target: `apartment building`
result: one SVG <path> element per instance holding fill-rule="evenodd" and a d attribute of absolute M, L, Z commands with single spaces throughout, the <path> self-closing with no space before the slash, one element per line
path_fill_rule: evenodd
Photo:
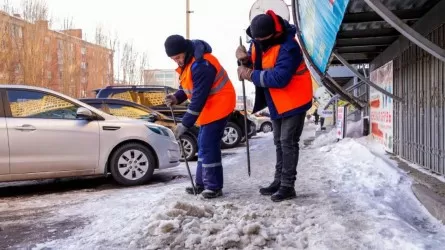
<path fill-rule="evenodd" d="M 17 15 L 12 16 L 4 12 L 0 12 L 0 62 L 0 84 L 24 84 L 48 88 L 75 97 L 85 97 L 94 95 L 93 90 L 113 83 L 113 51 L 104 47 L 82 40 L 82 29 L 56 31 L 48 28 L 48 21 L 43 20 L 32 23 L 24 20 Z"/>
<path fill-rule="evenodd" d="M 174 88 L 179 88 L 179 75 L 175 70 L 171 69 L 153 69 L 149 70 L 145 70 L 144 73 L 144 84 L 147 85 L 153 85 L 166 86 Z"/>

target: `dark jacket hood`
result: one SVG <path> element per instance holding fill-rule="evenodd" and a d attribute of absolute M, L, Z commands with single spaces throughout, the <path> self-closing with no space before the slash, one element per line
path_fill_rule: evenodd
<path fill-rule="evenodd" d="M 200 60 L 202 59 L 204 54 L 207 53 L 212 53 L 212 49 L 210 45 L 206 42 L 202 40 L 191 40 L 194 50 L 194 56 L 195 60 Z"/>
<path fill-rule="evenodd" d="M 202 60 L 204 54 L 207 53 L 211 53 L 212 49 L 210 45 L 206 42 L 202 40 L 190 40 L 186 39 L 187 45 L 187 49 L 185 55 L 185 62 L 183 67 L 181 67 L 182 69 L 191 62 L 191 61 L 194 57 L 196 61 Z"/>

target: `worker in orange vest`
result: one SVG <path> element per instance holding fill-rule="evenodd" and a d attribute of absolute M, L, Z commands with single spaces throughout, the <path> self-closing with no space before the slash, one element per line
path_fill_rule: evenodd
<path fill-rule="evenodd" d="M 179 65 L 176 70 L 180 76 L 180 88 L 175 94 L 166 96 L 165 103 L 169 106 L 179 104 L 190 98 L 191 102 L 181 122 L 175 130 L 177 139 L 196 123 L 200 128 L 198 139 L 198 161 L 196 173 L 196 191 L 201 194 L 204 198 L 215 198 L 222 195 L 223 181 L 223 173 L 220 143 L 224 133 L 224 129 L 227 123 L 229 115 L 233 112 L 236 104 L 236 96 L 234 88 L 226 72 L 219 62 L 216 57 L 211 54 L 212 48 L 205 41 L 199 40 L 188 40 L 179 35 L 173 35 L 166 38 L 165 45 L 166 54 Z M 193 195 L 193 187 L 187 187 L 186 192 Z"/>
<path fill-rule="evenodd" d="M 238 68 L 238 78 L 253 82 L 256 88 L 255 101 L 253 113 L 261 110 L 267 106 L 269 110 L 273 124 L 274 142 L 276 146 L 276 162 L 274 180 L 269 186 L 259 190 L 262 195 L 271 195 L 271 199 L 276 202 L 296 197 L 295 186 L 299 153 L 299 142 L 303 129 L 306 113 L 311 108 L 313 97 L 311 75 L 307 68 L 299 45 L 295 39 L 296 29 L 294 25 L 290 25 L 287 21 L 269 10 L 264 14 L 257 15 L 252 21 L 246 33 L 253 39 L 248 52 L 242 44 L 237 48 L 236 57 L 242 63 Z"/>

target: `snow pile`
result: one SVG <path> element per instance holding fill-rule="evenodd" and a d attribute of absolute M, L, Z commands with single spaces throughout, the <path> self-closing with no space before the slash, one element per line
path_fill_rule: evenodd
<path fill-rule="evenodd" d="M 244 207 L 225 202 L 216 204 L 212 206 L 178 202 L 172 203 L 172 205 L 158 208 L 161 212 L 155 214 L 149 219 L 148 224 L 143 230 L 144 236 L 137 244 L 138 247 L 152 249 L 164 248 L 177 249 L 225 249 L 229 248 L 244 249 L 257 249 L 265 247 L 286 247 L 303 248 L 307 247 L 307 236 L 302 232 L 311 227 L 312 223 L 305 223 L 306 216 L 295 216 L 301 208 L 295 205 L 287 204 L 283 207 L 267 206 L 263 208 L 256 204 L 248 204 Z"/>
<path fill-rule="evenodd" d="M 321 147 L 326 145 L 331 144 L 337 141 L 336 134 L 336 129 L 331 129 L 329 132 L 320 134 L 313 142 L 312 144 L 312 148 Z"/>

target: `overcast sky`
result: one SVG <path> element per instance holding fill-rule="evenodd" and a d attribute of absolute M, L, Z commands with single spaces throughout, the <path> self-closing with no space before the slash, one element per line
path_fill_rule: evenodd
<path fill-rule="evenodd" d="M 149 56 L 149 68 L 176 68 L 175 64 L 166 56 L 163 44 L 166 38 L 172 34 L 180 34 L 185 36 L 185 0 L 46 0 L 50 9 L 50 13 L 55 19 L 54 28 L 60 28 L 64 18 L 72 17 L 76 28 L 82 28 L 88 39 L 93 41 L 96 25 L 103 25 L 107 30 L 118 33 L 121 41 L 132 41 L 139 52 L 147 51 Z M 207 41 L 213 48 L 213 53 L 226 69 L 239 94 L 242 94 L 241 87 L 236 75 L 236 66 L 235 50 L 238 45 L 240 34 L 245 41 L 245 30 L 249 24 L 249 11 L 255 0 L 190 0 L 192 9 L 190 31 L 191 39 L 201 39 Z M 9 0 L 13 4 L 19 7 L 21 0 Z M 248 83 L 248 93 L 254 90 L 253 85 Z"/>

